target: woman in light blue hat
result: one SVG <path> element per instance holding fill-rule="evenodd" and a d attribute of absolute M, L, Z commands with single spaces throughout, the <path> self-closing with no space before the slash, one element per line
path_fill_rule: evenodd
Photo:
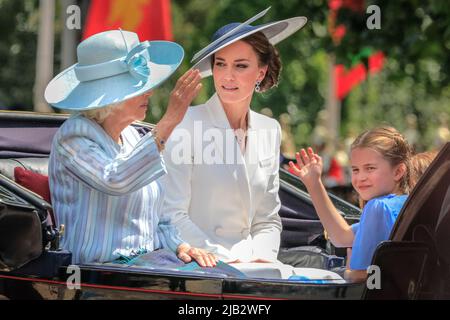
<path fill-rule="evenodd" d="M 201 88 L 199 70 L 190 70 L 181 77 L 171 93 L 166 113 L 151 132 L 142 137 L 131 125 L 134 120 L 144 120 L 148 105 L 148 99 L 156 87 L 161 84 L 179 67 L 184 55 L 182 47 L 175 43 L 163 41 L 140 42 L 136 33 L 118 30 L 96 34 L 80 43 L 77 49 L 78 63 L 60 73 L 48 85 L 45 92 L 45 99 L 54 107 L 70 111 L 74 113 L 60 128 L 53 141 L 49 165 L 49 178 L 53 207 L 59 225 L 66 225 L 60 245 L 73 253 L 73 263 L 118 262 L 142 265 L 155 265 L 181 266 L 194 260 L 201 266 L 216 266 L 217 258 L 205 250 L 192 247 L 181 239 L 176 228 L 168 222 L 159 218 L 164 191 L 157 180 L 167 172 L 160 153 L 175 126 L 182 120 L 189 104 Z"/>

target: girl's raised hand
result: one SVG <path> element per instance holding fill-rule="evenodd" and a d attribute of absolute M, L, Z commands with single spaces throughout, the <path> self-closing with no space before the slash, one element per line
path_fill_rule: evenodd
<path fill-rule="evenodd" d="M 290 172 L 299 177 L 300 179 L 307 187 L 314 183 L 319 182 L 322 174 L 323 167 L 323 163 L 321 157 L 313 152 L 312 148 L 307 148 L 307 152 L 303 149 L 299 152 L 296 153 L 296 157 L 297 163 L 295 164 L 291 161 L 289 162 Z"/>

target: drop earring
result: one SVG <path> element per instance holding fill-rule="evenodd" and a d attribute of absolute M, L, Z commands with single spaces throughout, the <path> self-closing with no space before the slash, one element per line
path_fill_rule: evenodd
<path fill-rule="evenodd" d="M 255 87 L 255 92 L 258 92 L 258 94 L 261 90 L 260 85 L 261 81 L 257 81 Z"/>

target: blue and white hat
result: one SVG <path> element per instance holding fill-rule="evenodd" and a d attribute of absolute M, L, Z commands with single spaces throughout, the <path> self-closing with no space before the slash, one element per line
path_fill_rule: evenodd
<path fill-rule="evenodd" d="M 184 56 L 184 51 L 182 47 L 174 42 L 164 41 L 148 41 L 140 42 L 136 33 L 122 30 L 112 30 L 93 35 L 80 43 L 77 48 L 78 63 L 77 63 L 63 71 L 50 81 L 45 91 L 45 98 L 48 103 L 57 108 L 73 111 L 90 110 L 121 102 L 140 95 L 156 87 L 165 81 L 180 65 Z"/>
<path fill-rule="evenodd" d="M 249 24 L 265 15 L 270 8 L 270 7 L 256 15 L 243 23 L 231 23 L 224 26 L 217 30 L 213 36 L 212 41 L 210 44 L 195 54 L 191 62 L 196 62 L 192 69 L 199 69 L 201 76 L 206 77 L 212 75 L 211 64 L 211 57 L 214 53 L 231 44 L 239 40 L 257 32 L 262 32 L 268 39 L 271 44 L 274 45 L 285 39 L 303 27 L 307 22 L 307 18 L 302 16 L 255 26 Z"/>

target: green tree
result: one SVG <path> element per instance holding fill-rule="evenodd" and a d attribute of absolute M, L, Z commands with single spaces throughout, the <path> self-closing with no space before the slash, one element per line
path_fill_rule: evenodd
<path fill-rule="evenodd" d="M 381 9 L 381 28 L 370 30 L 365 23 L 370 15 L 366 13 L 358 13 L 345 8 L 339 10 L 338 23 L 346 26 L 346 34 L 340 43 L 334 50 L 338 62 L 343 63 L 350 67 L 362 50 L 367 49 L 383 51 L 387 58 L 387 62 L 381 74 L 371 77 L 364 83 L 350 93 L 343 103 L 343 133 L 350 127 L 361 129 L 384 123 L 392 125 L 401 130 L 406 130 L 406 116 L 412 113 L 418 120 L 419 139 L 418 150 L 427 149 L 433 146 L 438 126 L 448 126 L 445 120 L 450 114 L 450 78 L 448 74 L 450 59 L 450 8 L 446 1 L 432 0 L 425 1 L 405 0 L 394 1 L 378 0 L 367 0 L 365 6 L 376 5 Z M 367 59 L 361 60 L 367 64 Z"/>
<path fill-rule="evenodd" d="M 365 49 L 382 50 L 387 58 L 385 66 L 379 74 L 371 76 L 364 82 L 356 87 L 342 102 L 341 137 L 383 123 L 388 123 L 402 130 L 406 129 L 406 120 L 408 113 L 417 116 L 421 150 L 431 146 L 435 138 L 437 127 L 450 117 L 450 85 L 448 72 L 450 52 L 450 8 L 446 1 L 430 0 L 425 1 L 411 0 L 365 0 L 365 6 L 378 5 L 381 10 L 381 30 L 369 30 L 366 25 L 369 14 L 363 12 L 358 14 L 345 8 L 339 11 L 337 23 L 346 25 L 346 34 L 339 45 L 333 44 L 328 31 L 328 0 L 284 0 L 271 3 L 272 9 L 255 24 L 302 15 L 307 17 L 309 22 L 302 30 L 277 45 L 283 62 L 280 85 L 266 93 L 257 95 L 251 105 L 256 112 L 268 107 L 277 120 L 282 114 L 288 114 L 297 147 L 311 144 L 310 136 L 315 124 L 318 112 L 324 108 L 326 103 L 329 56 L 334 55 L 337 61 L 350 67 Z M 2 64 L 0 71 L 0 106 L 32 110 L 32 91 L 34 82 L 39 0 L 0 0 L 0 60 Z M 172 15 L 175 40 L 185 47 L 186 57 L 181 67 L 171 79 L 157 90 L 151 101 L 151 106 L 147 121 L 156 122 L 163 113 L 171 90 L 177 78 L 191 66 L 190 61 L 194 54 L 209 43 L 212 35 L 219 27 L 231 22 L 242 22 L 269 6 L 267 0 L 238 1 L 234 0 L 172 0 Z M 56 0 L 55 47 L 55 75 L 59 70 L 60 59 L 59 52 L 61 26 L 59 4 Z M 208 78 L 203 81 L 204 87 L 194 103 L 203 103 L 214 91 L 212 80 Z M 79 5 L 87 9 L 88 0 L 78 0 Z M 81 22 L 85 22 L 86 13 L 84 9 Z"/>
<path fill-rule="evenodd" d="M 303 29 L 286 40 L 277 45 L 283 64 L 280 85 L 266 93 L 257 95 L 251 105 L 254 110 L 259 111 L 264 108 L 270 108 L 275 118 L 284 113 L 289 113 L 292 119 L 291 123 L 295 128 L 297 144 L 306 144 L 317 113 L 324 106 L 326 93 L 327 65 L 327 59 L 326 48 L 329 48 L 331 43 L 326 29 L 327 1 L 323 0 L 310 1 L 306 4 L 290 0 L 272 3 L 271 11 L 253 24 L 261 24 L 271 21 L 285 19 L 295 15 L 305 15 L 310 21 Z M 177 75 L 180 75 L 191 66 L 189 62 L 194 54 L 209 43 L 213 34 L 219 27 L 232 22 L 242 22 L 268 7 L 267 1 L 262 0 L 246 1 L 234 1 L 174 0 L 172 4 L 173 28 L 176 41 L 182 44 L 186 52 L 186 58 Z M 167 101 L 167 97 L 176 80 L 176 76 L 171 79 L 171 83 L 163 86 L 152 98 L 153 107 L 149 120 L 156 121 L 162 113 Z M 204 88 L 194 103 L 203 103 L 214 91 L 212 80 L 208 78 L 203 81 Z"/>
<path fill-rule="evenodd" d="M 36 36 L 37 32 L 38 16 L 38 1 L 32 0 L 17 1 L 5 0 L 0 0 L 0 31 L 0 60 L 3 62 L 0 70 L 0 107 L 7 107 L 17 109 L 31 109 L 32 103 L 32 91 L 35 73 L 35 57 L 37 40 Z"/>

